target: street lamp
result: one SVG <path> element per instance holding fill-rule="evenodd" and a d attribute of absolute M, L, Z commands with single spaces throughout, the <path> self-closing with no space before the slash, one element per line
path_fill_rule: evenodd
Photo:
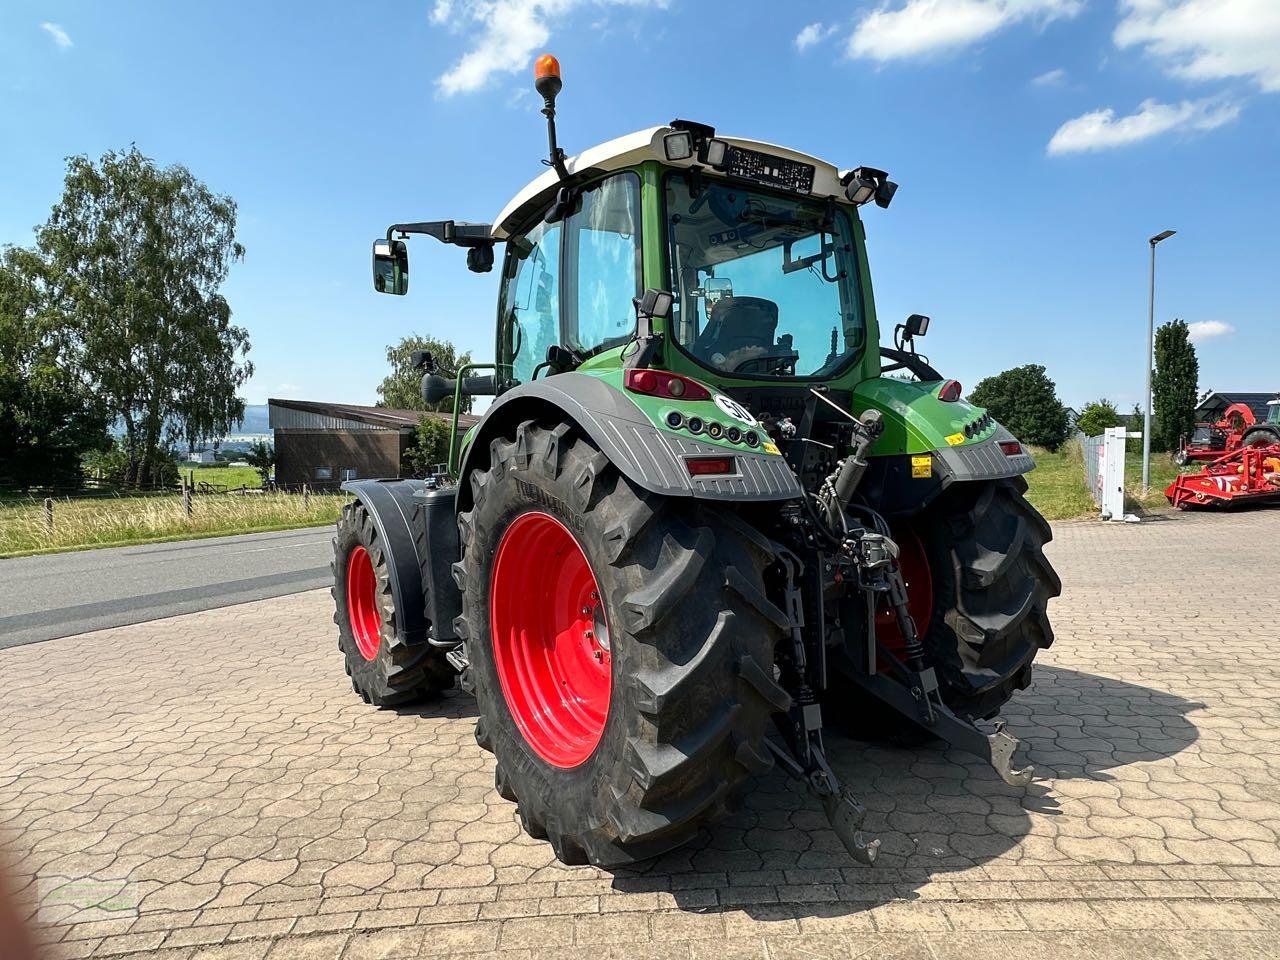
<path fill-rule="evenodd" d="M 1144 498 L 1149 493 L 1151 428 L 1152 386 L 1151 379 L 1154 359 L 1153 354 L 1156 245 L 1174 235 L 1176 230 L 1165 230 L 1149 238 L 1150 253 L 1150 276 L 1148 324 L 1145 363 L 1144 425 L 1143 438 L 1142 491 Z"/>

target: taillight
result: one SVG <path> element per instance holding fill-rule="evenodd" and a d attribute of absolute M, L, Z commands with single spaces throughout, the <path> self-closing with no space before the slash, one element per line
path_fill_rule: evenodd
<path fill-rule="evenodd" d="M 1021 455 L 1023 451 L 1022 445 L 1017 441 L 1000 441 L 998 445 L 1002 452 L 1007 456 L 1013 457 Z"/>
<path fill-rule="evenodd" d="M 956 402 L 961 398 L 962 390 L 962 386 L 959 381 L 952 379 L 944 382 L 939 389 L 938 396 L 939 400 L 946 402 Z"/>
<path fill-rule="evenodd" d="M 698 476 L 731 474 L 735 472 L 734 456 L 727 457 L 692 457 L 686 458 L 686 465 L 688 472 L 691 476 Z"/>
<path fill-rule="evenodd" d="M 695 380 L 665 371 L 643 368 L 639 369 L 629 369 L 624 372 L 624 384 L 627 389 L 642 394 L 680 400 L 711 400 L 712 394 L 707 388 Z"/>

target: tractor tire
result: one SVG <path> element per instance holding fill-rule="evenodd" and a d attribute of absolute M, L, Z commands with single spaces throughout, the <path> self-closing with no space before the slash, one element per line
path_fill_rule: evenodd
<path fill-rule="evenodd" d="M 1264 425 L 1254 427 L 1246 431 L 1241 438 L 1241 447 L 1259 446 L 1263 447 L 1280 444 L 1280 428 Z"/>
<path fill-rule="evenodd" d="M 453 571 L 463 595 L 463 614 L 456 623 L 465 641 L 478 705 L 477 742 L 496 756 L 495 785 L 501 796 L 516 803 L 526 832 L 547 841 L 564 864 L 623 865 L 658 855 L 685 842 L 728 809 L 747 778 L 773 766 L 764 742 L 772 714 L 789 709 L 790 696 L 774 679 L 774 647 L 789 631 L 788 617 L 766 597 L 762 571 L 774 560 L 771 543 L 726 509 L 652 495 L 633 487 L 606 458 L 569 424 L 540 425 L 530 420 L 490 445 L 490 467 L 470 474 L 473 506 L 458 517 L 463 554 Z"/>
<path fill-rule="evenodd" d="M 1052 644 L 1054 637 L 1047 613 L 1048 600 L 1061 594 L 1061 582 L 1044 553 L 1043 546 L 1053 538 L 1049 525 L 1025 497 L 1027 482 L 1021 476 L 989 482 L 957 485 L 913 525 L 923 546 L 932 578 L 933 611 L 921 635 L 929 660 L 936 666 L 943 700 L 957 714 L 974 720 L 994 717 L 1016 691 L 1029 686 L 1034 656 Z"/>
<path fill-rule="evenodd" d="M 935 668 L 943 701 L 955 714 L 972 720 L 994 717 L 1015 692 L 1029 685 L 1034 656 L 1054 640 L 1046 609 L 1049 599 L 1060 594 L 1062 584 L 1042 551 L 1052 534 L 1048 524 L 1025 498 L 1026 480 L 1019 477 L 991 482 L 959 484 L 907 524 L 894 526 L 893 534 L 900 547 L 910 609 L 926 653 L 926 661 Z M 932 738 L 928 730 L 858 688 L 841 672 L 856 669 L 848 657 L 836 657 L 824 701 L 824 717 L 855 737 L 911 747 Z M 885 600 L 877 611 L 877 629 L 880 640 L 900 654 L 901 640 Z"/>
<path fill-rule="evenodd" d="M 380 707 L 400 706 L 430 698 L 453 686 L 457 675 L 440 650 L 426 643 L 409 645 L 397 636 L 395 606 L 389 580 L 387 555 L 367 509 L 357 501 L 344 506 L 333 541 L 334 557 L 331 566 L 333 577 L 334 620 L 339 630 L 338 647 L 345 659 L 345 668 L 355 691 L 366 702 Z"/>

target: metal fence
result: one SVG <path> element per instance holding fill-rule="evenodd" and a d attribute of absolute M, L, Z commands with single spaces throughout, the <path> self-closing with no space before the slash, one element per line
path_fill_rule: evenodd
<path fill-rule="evenodd" d="M 1100 469 L 1105 439 L 1103 435 L 1089 437 L 1081 435 L 1080 439 L 1082 447 L 1086 482 L 1090 493 L 1098 507 L 1102 507 L 1102 473 Z"/>
<path fill-rule="evenodd" d="M 1086 482 L 1103 520 L 1128 521 L 1138 519 L 1125 514 L 1125 461 L 1127 432 L 1124 426 L 1105 429 L 1103 435 L 1092 437 L 1081 437 Z"/>

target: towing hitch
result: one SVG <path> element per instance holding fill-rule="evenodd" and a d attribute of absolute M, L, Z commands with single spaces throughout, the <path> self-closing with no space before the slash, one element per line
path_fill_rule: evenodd
<path fill-rule="evenodd" d="M 925 664 L 923 648 L 907 605 L 907 593 L 898 559 L 898 547 L 883 530 L 876 532 L 860 529 L 846 544 L 846 551 L 858 568 L 866 601 L 867 627 L 861 662 L 846 664 L 843 671 L 850 680 L 950 744 L 986 760 L 1006 783 L 1020 787 L 1032 782 L 1034 767 L 1015 768 L 1012 761 L 1020 741 L 1004 730 L 1004 721 L 997 721 L 993 733 L 987 733 L 950 710 L 942 700 L 934 668 Z M 884 594 L 892 605 L 900 632 L 904 638 L 904 661 L 877 640 L 874 621 L 876 598 Z M 886 662 L 899 678 L 893 679 L 878 671 L 879 663 Z"/>
<path fill-rule="evenodd" d="M 809 743 L 809 756 L 814 765 L 808 772 L 798 759 L 774 741 L 766 739 L 766 744 L 780 765 L 791 775 L 806 784 L 810 792 L 818 797 L 833 830 L 850 855 L 861 864 L 872 865 L 877 857 L 881 842 L 878 838 L 867 841 L 861 831 L 866 815 L 865 808 L 848 788 L 841 785 L 827 762 L 819 741 Z"/>

